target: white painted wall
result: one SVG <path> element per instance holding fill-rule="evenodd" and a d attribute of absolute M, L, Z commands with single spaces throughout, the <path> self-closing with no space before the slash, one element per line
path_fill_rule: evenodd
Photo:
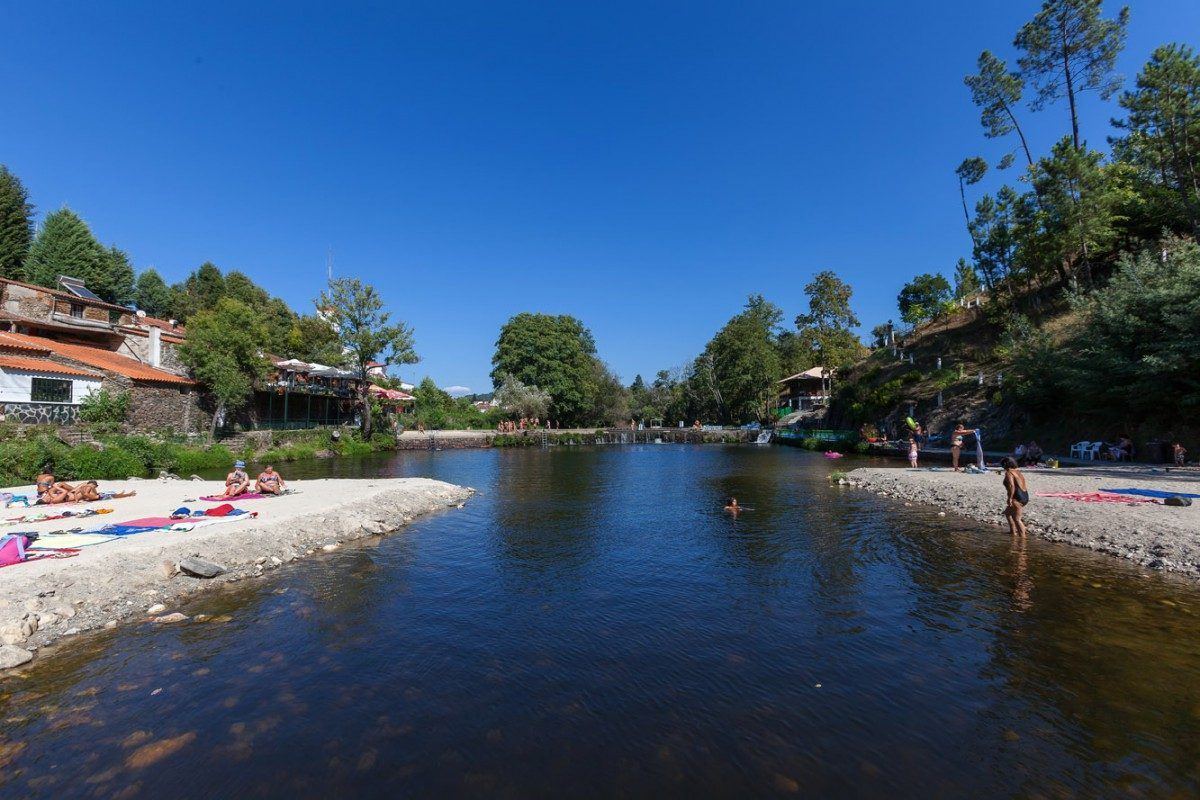
<path fill-rule="evenodd" d="M 101 385 L 100 380 L 55 374 L 0 368 L 0 402 L 30 402 L 32 378 L 37 377 L 66 380 L 71 380 L 73 385 L 73 403 L 78 404 L 89 394 L 100 389 Z"/>

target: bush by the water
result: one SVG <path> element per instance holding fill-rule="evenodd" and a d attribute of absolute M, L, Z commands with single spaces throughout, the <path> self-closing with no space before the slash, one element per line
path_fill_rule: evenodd
<path fill-rule="evenodd" d="M 186 476 L 204 470 L 227 467 L 236 457 L 225 447 L 202 448 L 177 442 L 155 440 L 142 436 L 104 436 L 97 445 L 69 446 L 60 441 L 48 430 L 35 430 L 19 436 L 12 430 L 0 433 L 0 483 L 9 486 L 31 483 L 39 472 L 47 470 L 63 481 L 92 480 L 115 480 L 130 477 L 146 477 L 163 470 Z"/>

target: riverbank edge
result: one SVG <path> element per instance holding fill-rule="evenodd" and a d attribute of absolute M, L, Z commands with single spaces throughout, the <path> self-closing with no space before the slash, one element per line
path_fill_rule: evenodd
<path fill-rule="evenodd" d="M 1200 550 L 1194 541 L 1184 541 L 1171 529 L 1152 529 L 1139 520 L 1125 521 L 1111 513 L 1113 506 L 1107 506 L 1109 513 L 1102 513 L 1104 508 L 1085 503 L 1069 503 L 1051 508 L 1039 497 L 1039 504 L 1026 510 L 1025 519 L 1027 529 L 1038 538 L 1071 545 L 1132 561 L 1151 570 L 1177 574 L 1200 581 Z M 867 490 L 879 495 L 929 507 L 1003 528 L 1004 535 L 1009 535 L 999 496 L 999 481 L 955 486 L 950 480 L 932 486 L 924 477 L 929 473 L 896 468 L 861 467 L 846 473 L 844 479 L 849 486 Z M 957 473 L 943 472 L 936 475 L 952 476 Z M 1064 470 L 1058 475 L 1070 477 L 1069 471 Z M 1077 487 L 1086 492 L 1094 487 Z"/>
<path fill-rule="evenodd" d="M 425 478 L 400 478 L 368 481 L 376 490 L 306 517 L 256 520 L 247 527 L 228 532 L 215 528 L 200 536 L 163 541 L 153 554 L 115 549 L 94 560 L 76 564 L 73 558 L 51 573 L 31 576 L 13 575 L 10 567 L 0 590 L 0 633 L 5 634 L 6 662 L 13 646 L 34 653 L 71 636 L 132 622 L 169 623 L 178 606 L 199 594 L 227 584 L 263 577 L 269 572 L 306 557 L 331 552 L 347 542 L 395 533 L 413 521 L 441 509 L 460 507 L 477 492 L 471 488 Z M 189 555 L 220 564 L 226 571 L 213 579 L 202 579 L 179 572 L 178 563 Z M 12 671 L 0 667 L 0 677 Z"/>

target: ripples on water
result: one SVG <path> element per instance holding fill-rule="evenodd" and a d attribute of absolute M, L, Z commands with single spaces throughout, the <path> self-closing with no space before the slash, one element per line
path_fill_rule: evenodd
<path fill-rule="evenodd" d="M 950 519 L 829 484 L 824 459 L 786 448 L 636 446 L 589 449 L 424 453 L 296 466 L 288 476 L 426 475 L 475 486 L 483 493 L 464 508 L 427 518 L 400 534 L 300 563 L 264 581 L 207 596 L 186 609 L 217 620 L 162 628 L 137 625 L 83 638 L 0 688 L 0 787 L 6 797 L 628 796 L 1083 797 L 1193 797 L 1200 794 L 1200 591 L 1101 556 L 1036 541 L 1017 549 L 1000 528 Z M 734 520 L 720 510 L 729 495 L 756 509 Z"/>

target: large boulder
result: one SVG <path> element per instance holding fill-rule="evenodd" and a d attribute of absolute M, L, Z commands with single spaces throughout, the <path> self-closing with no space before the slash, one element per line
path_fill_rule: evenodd
<path fill-rule="evenodd" d="M 7 669 L 19 666 L 32 660 L 33 654 L 29 651 L 13 645 L 7 644 L 0 646 L 0 669 Z"/>
<path fill-rule="evenodd" d="M 195 577 L 206 578 L 213 578 L 227 572 L 227 569 L 222 565 L 193 556 L 189 556 L 181 560 L 179 564 L 179 569 L 184 573 Z"/>

